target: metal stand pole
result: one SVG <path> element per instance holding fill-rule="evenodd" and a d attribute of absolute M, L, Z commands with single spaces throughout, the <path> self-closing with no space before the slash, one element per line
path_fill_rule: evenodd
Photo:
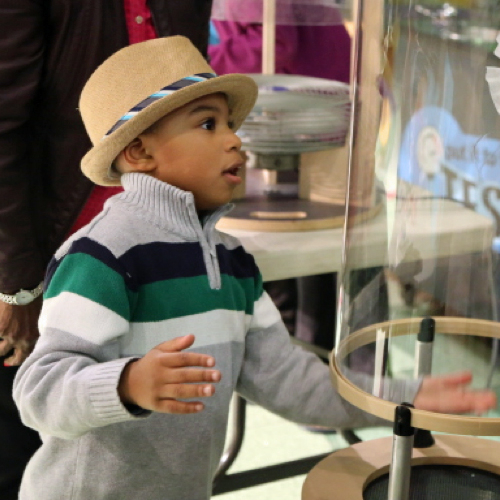
<path fill-rule="evenodd" d="M 417 379 L 424 376 L 431 374 L 432 369 L 433 346 L 435 334 L 435 320 L 432 318 L 424 318 L 421 323 L 416 345 L 414 377 Z M 414 443 L 414 448 L 428 448 L 435 444 L 435 442 L 430 431 L 416 428 L 415 432 Z"/>
<path fill-rule="evenodd" d="M 417 339 L 416 347 L 415 360 L 414 377 L 417 378 L 431 374 L 432 370 L 433 345 L 435 333 L 435 321 L 431 318 L 426 318 L 422 320 Z"/>
<path fill-rule="evenodd" d="M 414 429 L 411 425 L 411 410 L 408 406 L 402 405 L 396 408 L 395 414 L 392 458 L 389 475 L 389 481 L 388 500 L 409 500 L 409 493 L 411 470 L 411 460 L 414 437 Z"/>

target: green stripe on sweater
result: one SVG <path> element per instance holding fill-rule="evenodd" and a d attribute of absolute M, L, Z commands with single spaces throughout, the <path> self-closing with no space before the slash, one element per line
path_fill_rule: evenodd
<path fill-rule="evenodd" d="M 202 313 L 217 309 L 243 311 L 252 316 L 255 301 L 263 294 L 260 277 L 252 278 L 237 278 L 222 274 L 222 288 L 218 290 L 211 290 L 207 275 L 188 278 L 177 278 L 140 286 L 138 292 L 134 292 L 127 288 L 121 275 L 97 259 L 86 254 L 76 253 L 64 257 L 52 279 L 45 296 L 48 299 L 56 296 L 65 291 L 72 292 L 96 302 L 113 311 L 129 321 L 140 322 L 161 321 L 173 318 Z"/>
<path fill-rule="evenodd" d="M 221 309 L 237 311 L 243 311 L 247 314 L 253 314 L 255 291 L 255 282 L 253 278 L 238 279 L 231 276 L 222 275 L 222 286 L 220 290 L 214 290 L 210 288 L 208 277 L 205 275 L 189 278 L 172 279 L 141 286 L 138 294 L 137 305 L 131 321 L 138 322 L 160 321 L 172 318 L 204 313 L 212 310 Z"/>
<path fill-rule="evenodd" d="M 134 302 L 135 294 L 127 288 L 121 275 L 94 257 L 81 253 L 69 254 L 63 259 L 54 275 L 44 296 L 45 300 L 54 297 L 65 291 L 72 292 L 87 298 L 108 308 L 121 316 L 126 320 L 130 320 L 130 304 Z"/>

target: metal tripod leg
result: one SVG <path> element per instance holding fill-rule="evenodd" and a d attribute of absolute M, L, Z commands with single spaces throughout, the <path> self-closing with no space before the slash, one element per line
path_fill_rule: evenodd
<path fill-rule="evenodd" d="M 233 401 L 233 434 L 228 447 L 224 453 L 214 479 L 212 495 L 215 495 L 238 490 L 307 473 L 321 460 L 327 457 L 331 453 L 326 453 L 256 469 L 230 474 L 225 474 L 236 458 L 241 448 L 244 435 L 246 419 L 246 401 L 236 394 Z"/>
<path fill-rule="evenodd" d="M 235 393 L 233 403 L 233 434 L 228 447 L 221 458 L 217 471 L 214 478 L 214 484 L 225 474 L 236 458 L 241 448 L 244 436 L 246 420 L 246 400 Z"/>

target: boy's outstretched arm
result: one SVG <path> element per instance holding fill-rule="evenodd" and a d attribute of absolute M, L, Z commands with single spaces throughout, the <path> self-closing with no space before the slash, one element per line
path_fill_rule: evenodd
<path fill-rule="evenodd" d="M 491 390 L 487 389 L 481 390 L 477 389 L 473 390 L 468 387 L 472 380 L 472 374 L 468 371 L 452 374 L 439 376 L 425 377 L 414 401 L 414 406 L 418 409 L 442 413 L 458 414 L 467 413 L 474 413 L 480 415 L 491 409 L 496 407 L 497 401 L 495 393 Z"/>
<path fill-rule="evenodd" d="M 220 381 L 221 377 L 220 371 L 206 368 L 212 368 L 215 364 L 214 358 L 207 355 L 190 352 L 181 352 L 193 345 L 195 339 L 194 335 L 186 335 L 160 344 L 151 350 L 143 357 L 128 364 L 123 370 L 118 387 L 118 391 L 121 401 L 125 404 L 133 404 L 148 410 L 165 413 L 185 414 L 201 412 L 205 407 L 200 401 L 190 402 L 178 401 L 177 398 L 186 399 L 212 396 L 215 392 L 214 382 Z"/>
<path fill-rule="evenodd" d="M 365 412 L 344 400 L 332 387 L 329 367 L 313 354 L 291 344 L 288 333 L 282 322 L 278 312 L 267 295 L 263 294 L 255 307 L 261 315 L 254 315 L 254 321 L 245 341 L 245 357 L 238 383 L 237 391 L 246 398 L 290 420 L 304 424 L 325 426 L 335 428 L 357 428 L 378 425 L 390 425 L 387 421 Z M 473 390 L 467 387 L 471 380 L 471 375 L 467 373 L 426 378 L 422 380 L 386 378 L 383 385 L 383 399 L 399 404 L 405 400 L 424 410 L 454 413 L 483 412 L 496 406 L 496 399 L 493 393 L 487 390 Z M 371 395 L 373 388 L 373 378 L 365 374 L 346 369 L 344 375 L 357 387 Z"/>

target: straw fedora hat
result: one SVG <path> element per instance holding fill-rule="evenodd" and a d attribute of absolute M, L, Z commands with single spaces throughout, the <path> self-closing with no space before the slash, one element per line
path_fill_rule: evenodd
<path fill-rule="evenodd" d="M 84 87 L 80 99 L 79 108 L 84 124 L 94 147 L 83 157 L 81 165 L 83 173 L 95 183 L 104 186 L 120 185 L 120 180 L 109 176 L 110 167 L 117 156 L 130 142 L 158 120 L 174 110 L 200 97 L 214 93 L 224 93 L 227 97 L 232 120 L 236 131 L 253 107 L 257 96 L 257 86 L 249 76 L 235 74 L 216 76 L 201 54 L 186 37 L 174 36 L 151 40 L 125 47 L 108 58 L 91 76 Z"/>

